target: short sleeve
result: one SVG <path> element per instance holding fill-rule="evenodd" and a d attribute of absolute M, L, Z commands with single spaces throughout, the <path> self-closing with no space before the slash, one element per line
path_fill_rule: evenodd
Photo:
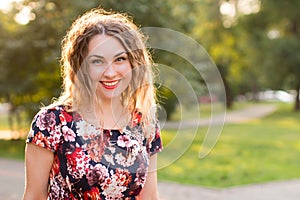
<path fill-rule="evenodd" d="M 163 147 L 161 136 L 161 132 L 158 120 L 155 125 L 155 133 L 153 135 L 152 139 L 150 141 L 150 146 L 149 150 L 150 152 L 150 156 L 151 156 L 157 153 L 162 151 Z"/>
<path fill-rule="evenodd" d="M 57 151 L 60 141 L 61 135 L 61 126 L 59 118 L 59 109 L 56 108 L 50 109 L 43 108 L 35 116 L 32 121 L 30 130 L 27 138 L 26 143 L 31 143 L 36 145 L 47 149 L 53 152 Z"/>

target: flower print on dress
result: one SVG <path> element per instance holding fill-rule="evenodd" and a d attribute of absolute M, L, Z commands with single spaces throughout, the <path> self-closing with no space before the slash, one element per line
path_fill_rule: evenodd
<path fill-rule="evenodd" d="M 145 183 L 150 156 L 161 148 L 161 143 L 159 130 L 155 131 L 149 139 L 145 137 L 143 131 L 142 124 L 137 120 L 132 124 L 127 125 L 121 130 L 101 130 L 85 121 L 82 118 L 77 112 L 67 112 L 65 106 L 59 106 L 52 108 L 43 110 L 35 117 L 26 142 L 35 144 L 48 149 L 54 152 L 54 162 L 50 174 L 48 199 L 132 199 L 138 195 Z M 41 123 L 45 121 L 38 118 L 48 118 L 51 123 Z M 49 116 L 44 117 L 45 113 Z"/>
<path fill-rule="evenodd" d="M 64 138 L 64 140 L 67 141 L 74 142 L 75 140 L 76 134 L 73 132 L 74 131 L 65 125 L 62 127 L 62 131 Z"/>
<path fill-rule="evenodd" d="M 147 147 L 147 151 L 150 152 L 150 156 L 158 152 L 162 151 L 162 141 L 160 135 L 160 128 L 159 123 L 156 123 L 155 126 L 155 131 L 152 135 L 147 141 L 146 145 Z"/>
<path fill-rule="evenodd" d="M 103 182 L 108 176 L 109 175 L 108 172 L 107 168 L 101 164 L 97 164 L 94 166 L 90 166 L 86 175 L 87 181 L 88 179 L 88 184 L 91 186 L 95 185 L 94 184 Z"/>
<path fill-rule="evenodd" d="M 117 176 L 117 180 L 119 183 L 120 184 L 126 186 L 131 182 L 132 178 L 128 170 L 126 169 L 117 168 L 115 174 Z"/>
<path fill-rule="evenodd" d="M 100 128 L 97 128 L 91 124 L 90 124 L 85 121 L 81 119 L 82 120 L 77 121 L 76 124 L 77 135 L 82 137 L 82 138 L 86 140 L 90 139 L 94 137 L 100 133 L 101 133 L 101 132 Z"/>
<path fill-rule="evenodd" d="M 147 170 L 144 164 L 142 163 L 139 168 L 138 168 L 136 172 L 136 176 L 135 181 L 136 185 L 141 186 L 143 187 L 145 183 L 147 175 L 146 170 L 147 172 Z"/>
<path fill-rule="evenodd" d="M 56 151 L 58 147 L 61 142 L 61 125 L 56 123 L 56 117 L 55 110 L 51 109 L 47 110 L 42 110 L 37 114 L 32 123 L 32 126 L 30 130 L 29 135 L 26 142 L 30 142 L 30 141 L 41 147 L 44 147 L 53 152 Z"/>
<path fill-rule="evenodd" d="M 114 200 L 121 199 L 124 195 L 121 193 L 127 190 L 127 186 L 128 186 L 132 179 L 132 178 L 128 170 L 125 169 L 121 169 L 117 168 L 115 174 L 111 169 L 110 173 L 110 177 L 106 178 L 104 182 L 101 184 L 101 188 L 106 199 Z"/>
<path fill-rule="evenodd" d="M 138 126 L 132 127 L 128 126 L 124 129 L 123 130 L 123 135 L 126 135 L 135 140 L 139 143 L 140 146 L 143 146 L 143 142 L 145 138 L 144 135 L 142 128 L 139 124 Z"/>
<path fill-rule="evenodd" d="M 40 131 L 36 133 L 32 139 L 32 142 L 41 147 L 48 148 L 46 149 L 52 150 L 51 148 L 51 144 L 48 139 L 48 137 L 44 137 L 46 136 L 41 132 Z"/>
<path fill-rule="evenodd" d="M 141 120 L 142 116 L 141 112 L 136 111 L 133 115 L 132 118 L 132 122 L 131 126 L 134 127 L 140 125 Z"/>
<path fill-rule="evenodd" d="M 60 125 L 56 125 L 52 131 L 50 133 L 50 137 L 49 135 L 48 139 L 51 145 L 54 149 L 57 149 L 61 141 L 61 127 Z"/>
<path fill-rule="evenodd" d="M 73 118 L 73 116 L 69 113 L 64 110 L 62 110 L 59 116 L 62 124 L 66 124 L 68 122 L 72 122 Z"/>
<path fill-rule="evenodd" d="M 116 150 L 116 148 L 111 146 L 109 146 L 105 148 L 111 152 L 111 154 L 115 154 Z"/>
<path fill-rule="evenodd" d="M 45 130 L 49 131 L 48 132 L 52 130 L 56 123 L 56 117 L 54 113 L 53 112 L 49 112 L 48 114 L 47 110 L 44 110 L 44 111 L 40 113 L 41 114 L 37 117 L 36 124 L 36 125 L 41 131 Z"/>
<path fill-rule="evenodd" d="M 130 153 L 129 152 L 128 156 L 124 156 L 122 153 L 118 153 L 115 157 L 116 161 L 116 163 L 122 166 L 127 167 L 132 166 L 134 163 L 136 159 L 136 156 L 134 156 Z"/>
<path fill-rule="evenodd" d="M 53 177 L 54 177 L 59 174 L 60 170 L 59 172 L 60 168 L 60 161 L 58 156 L 56 155 L 54 155 L 54 160 L 52 166 L 51 172 L 50 175 L 50 180 L 52 176 Z"/>
<path fill-rule="evenodd" d="M 83 175 L 85 175 L 86 170 L 89 166 L 89 162 L 90 160 L 88 156 L 83 152 L 82 148 L 77 147 L 72 153 L 68 152 L 66 153 L 67 163 L 67 168 L 69 172 L 74 178 L 78 179 L 83 177 Z"/>
<path fill-rule="evenodd" d="M 140 149 L 138 148 L 140 147 L 139 143 L 135 140 L 130 138 L 130 136 L 123 134 L 125 135 L 121 135 L 118 137 L 117 144 L 118 146 L 124 148 L 128 151 L 132 152 L 133 150 L 137 153 Z"/>
<path fill-rule="evenodd" d="M 105 154 L 103 156 L 108 163 L 112 165 L 115 165 L 114 158 L 114 156 L 113 155 Z"/>
<path fill-rule="evenodd" d="M 92 187 L 91 189 L 85 192 L 84 193 L 84 199 L 99 200 L 101 200 L 101 198 L 99 190 L 97 187 Z"/>
<path fill-rule="evenodd" d="M 124 135 L 120 135 L 117 142 L 118 146 L 120 146 L 118 149 L 120 153 L 118 153 L 115 155 L 116 163 L 122 166 L 127 167 L 131 166 L 134 164 L 138 154 L 139 154 L 140 150 L 140 148 L 139 143 L 135 140 L 130 139 L 129 136 Z M 123 148 L 120 148 L 121 147 Z"/>
<path fill-rule="evenodd" d="M 63 177 L 62 178 L 61 174 L 60 174 L 50 179 L 50 184 L 53 186 L 50 189 L 49 194 L 49 198 L 47 199 L 69 199 L 69 190 L 67 185 Z"/>
<path fill-rule="evenodd" d="M 126 148 L 128 148 L 132 147 L 133 143 L 129 136 L 125 135 L 120 135 L 118 138 L 117 142 L 118 146 Z"/>
<path fill-rule="evenodd" d="M 102 158 L 103 153 L 104 155 L 104 149 L 105 151 L 106 144 L 99 135 L 98 135 L 94 137 L 94 138 L 87 141 L 85 148 L 87 150 L 88 154 L 92 160 L 96 162 L 100 162 Z"/>

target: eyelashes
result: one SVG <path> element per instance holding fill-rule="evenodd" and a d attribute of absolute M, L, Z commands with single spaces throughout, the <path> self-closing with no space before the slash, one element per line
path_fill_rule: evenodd
<path fill-rule="evenodd" d="M 103 60 L 99 59 L 93 59 L 92 61 L 91 59 L 91 64 L 98 65 L 104 64 Z"/>
<path fill-rule="evenodd" d="M 118 62 L 121 62 L 127 60 L 128 58 L 124 56 L 123 56 L 116 58 L 117 63 Z"/>
<path fill-rule="evenodd" d="M 107 61 L 106 63 L 105 60 L 100 58 L 94 58 L 90 60 L 90 64 L 95 65 L 104 66 L 102 65 L 107 65 Z M 123 63 L 123 62 L 128 60 L 128 57 L 126 56 L 121 56 L 116 58 L 113 60 L 113 64 L 114 63 L 120 64 Z"/>

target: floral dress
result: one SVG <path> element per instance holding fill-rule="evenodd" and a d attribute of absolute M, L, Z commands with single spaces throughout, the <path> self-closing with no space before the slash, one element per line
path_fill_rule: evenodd
<path fill-rule="evenodd" d="M 48 149 L 54 153 L 54 161 L 50 173 L 48 195 L 48 199 L 111 199 L 134 199 L 139 194 L 145 183 L 147 174 L 150 156 L 162 150 L 162 144 L 160 136 L 160 131 L 158 123 L 154 126 L 156 131 L 150 139 L 144 137 L 141 125 L 141 113 L 137 112 L 132 116 L 132 123 L 121 130 L 102 130 L 85 121 L 77 112 L 68 112 L 65 106 L 59 106 L 51 108 L 44 108 L 34 117 L 31 128 L 26 142 L 35 144 L 41 147 Z"/>

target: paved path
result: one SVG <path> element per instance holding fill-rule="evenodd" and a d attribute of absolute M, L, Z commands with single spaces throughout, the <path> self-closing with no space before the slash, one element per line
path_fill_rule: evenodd
<path fill-rule="evenodd" d="M 159 182 L 159 189 L 161 200 L 206 200 L 300 200 L 300 179 L 298 180 L 294 180 L 251 185 L 222 189 L 208 188 L 196 186 L 181 185 L 176 183 L 163 182 Z M 0 159 L 0 200 L 21 200 L 24 187 L 24 163 L 19 161 Z M 225 123 L 238 123 L 264 116 L 274 111 L 276 107 L 270 105 L 266 106 L 259 105 L 245 109 L 242 111 L 237 111 L 226 114 Z M 185 122 L 185 126 L 191 126 L 196 124 L 188 122 L 190 123 Z M 221 123 L 222 122 L 224 118 L 220 118 Z"/>
<path fill-rule="evenodd" d="M 211 118 L 184 120 L 177 122 L 178 121 L 167 122 L 160 126 L 166 129 L 173 128 L 189 128 L 197 126 L 218 125 L 222 125 L 225 123 L 241 123 L 259 118 L 263 117 L 275 111 L 276 109 L 276 105 L 268 104 L 260 104 L 262 105 L 258 105 L 250 106 L 246 108 L 239 110 L 232 111 L 214 116 Z"/>
<path fill-rule="evenodd" d="M 11 160 L 4 159 L 0 159 L 0 199 L 3 200 L 19 200 L 22 198 L 22 194 L 24 190 L 24 162 Z"/>
<path fill-rule="evenodd" d="M 181 185 L 176 183 L 160 182 L 158 186 L 161 200 L 236 200 L 300 200 L 300 179 L 298 180 L 294 180 L 261 184 L 259 184 L 221 189 L 208 188 L 196 186 Z M 19 161 L 0 159 L 0 200 L 21 200 L 24 188 L 24 163 Z"/>
<path fill-rule="evenodd" d="M 294 180 L 278 182 L 273 182 L 269 183 L 244 186 L 222 189 L 205 188 L 196 186 L 191 186 L 181 185 L 174 183 L 159 182 L 159 187 L 161 200 L 186 200 L 184 199 L 193 200 L 300 200 L 300 179 L 298 180 Z"/>

